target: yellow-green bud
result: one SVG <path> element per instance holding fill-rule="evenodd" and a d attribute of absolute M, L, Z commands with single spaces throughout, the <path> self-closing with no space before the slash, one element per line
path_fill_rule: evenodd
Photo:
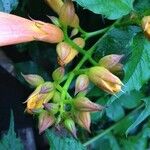
<path fill-rule="evenodd" d="M 44 83 L 44 79 L 40 76 L 35 74 L 30 74 L 26 75 L 22 74 L 22 75 L 27 82 L 34 87 L 40 86 L 39 85 Z"/>
<path fill-rule="evenodd" d="M 54 24 L 59 27 L 61 26 L 58 18 L 54 16 L 48 16 L 47 15 L 48 19 L 49 17 L 53 24 Z"/>
<path fill-rule="evenodd" d="M 63 78 L 65 73 L 65 69 L 62 67 L 60 67 L 56 69 L 52 74 L 53 80 L 57 82 L 60 82 Z"/>
<path fill-rule="evenodd" d="M 56 114 L 57 113 L 59 109 L 59 105 L 54 103 L 45 103 L 43 104 L 45 109 L 49 112 L 53 114 Z"/>
<path fill-rule="evenodd" d="M 55 91 L 53 98 L 53 102 L 56 103 L 60 102 L 61 100 L 61 93 L 57 91 Z"/>
<path fill-rule="evenodd" d="M 76 129 L 74 121 L 71 119 L 66 119 L 64 122 L 64 124 L 65 128 L 69 130 L 75 138 L 77 138 L 76 133 Z"/>

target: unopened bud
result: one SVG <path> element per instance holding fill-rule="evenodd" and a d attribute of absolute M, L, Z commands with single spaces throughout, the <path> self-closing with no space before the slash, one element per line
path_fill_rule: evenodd
<path fill-rule="evenodd" d="M 27 103 L 27 112 L 31 113 L 35 112 L 40 109 L 43 108 L 43 104 L 49 102 L 47 101 L 51 100 L 54 94 L 54 87 L 52 83 L 50 82 L 45 82 L 45 83 L 37 87 L 35 91 L 30 95 L 26 101 Z"/>
<path fill-rule="evenodd" d="M 73 42 L 77 44 L 79 47 L 83 48 L 85 45 L 85 40 L 83 38 L 79 37 L 78 37 L 74 39 L 73 38 Z"/>
<path fill-rule="evenodd" d="M 96 85 L 100 88 L 109 93 L 114 94 L 117 92 L 119 92 L 121 89 L 121 85 L 123 85 L 123 84 L 118 77 L 113 74 L 105 68 L 103 67 L 99 67 L 95 66 L 97 67 L 93 67 L 89 69 L 88 75 L 90 80 Z"/>
<path fill-rule="evenodd" d="M 74 121 L 71 119 L 66 119 L 64 122 L 64 126 L 70 131 L 75 138 L 77 138 L 76 133 L 76 129 Z"/>
<path fill-rule="evenodd" d="M 45 0 L 50 7 L 58 14 L 60 13 L 61 8 L 63 5 L 63 1 L 61 0 Z"/>
<path fill-rule="evenodd" d="M 72 37 L 78 34 L 79 31 L 78 28 L 74 28 L 71 33 L 70 37 Z"/>
<path fill-rule="evenodd" d="M 59 21 L 57 17 L 53 16 L 48 16 L 47 15 L 48 19 L 49 17 L 53 24 L 54 24 L 59 27 L 61 26 Z"/>
<path fill-rule="evenodd" d="M 60 102 L 61 100 L 61 93 L 57 91 L 55 91 L 53 98 L 53 102 L 56 103 Z"/>
<path fill-rule="evenodd" d="M 98 104 L 92 102 L 86 97 L 77 97 L 73 102 L 75 109 L 80 110 L 78 111 L 92 112 L 101 111 L 104 107 Z"/>
<path fill-rule="evenodd" d="M 142 23 L 142 27 L 146 35 L 150 38 L 150 16 L 145 16 L 144 18 L 143 16 Z"/>
<path fill-rule="evenodd" d="M 65 69 L 62 67 L 60 67 L 56 69 L 52 74 L 53 80 L 57 82 L 60 82 L 63 78 L 65 73 Z"/>
<path fill-rule="evenodd" d="M 61 8 L 59 15 L 59 18 L 62 24 L 67 26 L 68 25 L 74 27 L 78 27 L 79 25 L 79 21 L 78 17 L 75 13 L 75 9 L 73 4 L 71 0 L 66 0 L 66 1 Z"/>
<path fill-rule="evenodd" d="M 76 123 L 78 123 L 78 124 L 89 132 L 91 132 L 90 129 L 91 120 L 90 113 L 88 112 L 76 112 L 75 115 L 76 119 Z"/>
<path fill-rule="evenodd" d="M 56 114 L 58 112 L 59 106 L 58 104 L 52 103 L 45 103 L 43 104 L 45 109 L 49 112 L 53 114 Z"/>
<path fill-rule="evenodd" d="M 78 92 L 82 92 L 86 91 L 89 84 L 89 80 L 87 75 L 83 74 L 81 75 L 79 75 L 76 81 L 75 86 L 75 96 Z"/>
<path fill-rule="evenodd" d="M 58 61 L 61 66 L 63 66 L 67 64 L 74 59 L 74 58 L 78 53 L 78 51 L 77 51 L 71 47 L 68 43 L 62 42 L 58 44 L 56 49 L 58 56 Z"/>
<path fill-rule="evenodd" d="M 99 66 L 105 67 L 107 69 L 112 72 L 112 70 L 116 70 L 114 69 L 117 65 L 118 66 L 118 65 L 120 61 L 123 57 L 125 55 L 120 55 L 112 54 L 110 55 L 104 56 L 104 57 L 100 59 L 99 64 Z M 116 69 L 118 70 L 119 68 Z M 120 69 L 122 69 L 121 67 Z"/>
<path fill-rule="evenodd" d="M 53 116 L 49 114 L 47 113 L 49 112 L 43 111 L 39 116 L 39 121 L 38 125 L 39 133 L 40 134 L 44 131 L 51 126 L 52 126 L 55 121 L 54 116 Z"/>
<path fill-rule="evenodd" d="M 44 83 L 44 79 L 40 76 L 35 74 L 30 74 L 26 75 L 22 74 L 22 75 L 27 82 L 34 87 L 40 86 L 39 85 Z"/>

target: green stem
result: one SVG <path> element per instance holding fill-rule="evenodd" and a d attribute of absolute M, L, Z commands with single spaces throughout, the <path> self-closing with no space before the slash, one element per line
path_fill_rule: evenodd
<path fill-rule="evenodd" d="M 87 146 L 94 142 L 108 133 L 112 130 L 116 128 L 116 127 L 120 125 L 120 123 L 121 123 L 127 119 L 128 117 L 132 115 L 138 111 L 143 107 L 144 107 L 144 104 L 142 104 L 139 106 L 126 116 L 121 120 L 107 129 L 103 131 L 103 132 L 91 139 L 82 145 Z"/>
<path fill-rule="evenodd" d="M 98 35 L 104 33 L 108 31 L 110 27 L 105 27 L 107 28 L 102 29 L 92 32 L 87 32 L 85 35 L 85 40 L 89 39 L 90 38 Z"/>
<path fill-rule="evenodd" d="M 69 38 L 67 33 L 67 29 L 65 27 L 64 30 L 65 41 L 75 49 L 82 54 L 85 55 L 87 55 L 87 56 L 86 56 L 89 60 L 91 63 L 91 64 L 96 65 L 97 65 L 97 62 L 93 59 L 92 59 L 90 55 L 88 55 L 87 54 L 87 51 L 83 49 L 80 47 Z"/>

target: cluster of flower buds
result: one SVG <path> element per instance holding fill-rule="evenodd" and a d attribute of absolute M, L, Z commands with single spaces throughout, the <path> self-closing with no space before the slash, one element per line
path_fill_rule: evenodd
<path fill-rule="evenodd" d="M 31 114 L 37 114 L 39 119 L 38 127 L 39 129 L 39 133 L 41 133 L 56 123 L 57 124 L 58 122 L 62 124 L 66 129 L 70 131 L 75 138 L 77 137 L 76 134 L 76 124 L 80 125 L 82 127 L 88 131 L 90 132 L 90 126 L 91 122 L 90 113 L 92 112 L 101 111 L 103 108 L 103 106 L 97 104 L 92 102 L 86 97 L 85 96 L 89 82 L 88 76 L 84 74 L 81 75 L 77 78 L 75 88 L 76 92 L 75 90 L 76 97 L 65 101 L 67 101 L 68 102 L 63 104 L 63 109 L 64 115 L 59 118 L 58 118 L 60 110 L 61 104 L 61 93 L 56 89 L 55 84 L 55 83 L 59 83 L 62 81 L 64 74 L 64 68 L 60 67 L 54 71 L 52 75 L 54 82 L 50 82 L 50 81 L 45 82 L 43 78 L 41 76 L 33 74 L 25 75 L 22 74 L 25 80 L 31 85 L 36 88 L 27 99 L 25 102 L 27 105 L 26 111 Z M 69 102 L 70 106 L 69 110 L 67 109 L 67 105 Z M 83 94 L 80 93 L 85 93 Z"/>
<path fill-rule="evenodd" d="M 142 23 L 142 27 L 147 37 L 150 38 L 150 16 L 145 16 L 144 18 L 143 16 Z"/>

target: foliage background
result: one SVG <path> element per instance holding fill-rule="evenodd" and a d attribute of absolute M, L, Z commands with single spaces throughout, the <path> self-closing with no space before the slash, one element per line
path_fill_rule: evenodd
<path fill-rule="evenodd" d="M 47 130 L 46 134 L 52 150 L 62 149 L 67 150 L 71 148 L 77 150 L 83 149 L 102 150 L 124 150 L 128 149 L 133 150 L 144 150 L 149 148 L 150 126 L 149 116 L 150 114 L 149 82 L 150 76 L 150 42 L 144 35 L 139 22 L 142 17 L 146 15 L 150 15 L 150 0 L 104 0 L 75 0 L 75 2 L 77 13 L 81 19 L 80 25 L 86 30 L 91 31 L 106 27 L 113 24 L 118 19 L 120 23 L 111 27 L 107 33 L 103 35 L 97 36 L 88 41 L 87 48 L 89 47 L 98 40 L 99 42 L 94 54 L 94 58 L 97 60 L 103 56 L 110 54 L 125 54 L 125 57 L 123 61 L 124 67 L 124 74 L 120 75 L 124 83 L 123 92 L 118 93 L 116 96 L 112 96 L 105 93 L 91 85 L 89 89 L 88 97 L 95 102 L 107 106 L 106 110 L 100 113 L 93 113 L 92 116 L 91 134 L 80 128 L 78 128 L 78 140 L 74 139 L 67 134 L 65 135 L 57 134 L 54 129 Z M 57 66 L 56 54 L 55 49 L 55 45 L 48 44 L 40 42 L 32 42 L 30 43 L 21 44 L 14 46 L 10 46 L 14 50 L 9 51 L 10 47 L 5 47 L 4 49 L 8 56 L 13 60 L 18 80 L 27 86 L 20 74 L 21 71 L 26 74 L 31 73 L 35 73 L 43 76 L 47 80 L 52 80 L 50 75 Z M 16 2 L 18 1 L 8 0 L 9 8 L 5 1 L 0 0 L 0 10 L 3 11 L 8 12 L 12 11 L 12 13 L 28 18 L 28 15 L 35 19 L 51 22 L 45 15 L 57 15 L 51 10 L 50 10 L 42 0 L 35 0 L 31 1 L 27 0 Z M 67 70 L 75 66 L 82 56 L 78 56 L 71 64 L 67 66 Z M 82 7 L 87 8 L 83 11 Z M 3 138 L 0 144 L 3 144 Z M 86 66 L 90 66 L 87 62 Z M 70 89 L 72 91 L 73 84 Z"/>

